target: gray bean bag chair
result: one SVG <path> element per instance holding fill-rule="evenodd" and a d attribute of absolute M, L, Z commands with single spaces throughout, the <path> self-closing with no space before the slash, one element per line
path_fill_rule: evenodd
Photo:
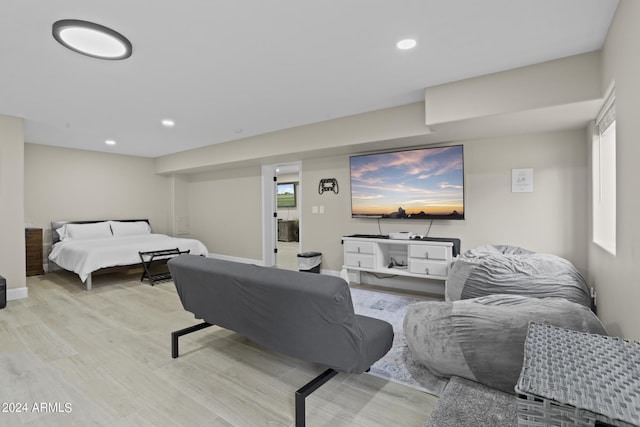
<path fill-rule="evenodd" d="M 590 309 L 579 304 L 558 298 L 539 299 L 519 296 L 498 294 L 479 298 L 451 302 L 427 301 L 411 304 L 404 319 L 404 329 L 408 347 L 414 359 L 428 368 L 433 374 L 444 377 L 457 376 L 472 380 L 502 391 L 513 393 L 522 367 L 524 352 L 524 343 L 529 322 L 547 323 L 555 326 L 597 334 L 607 334 L 603 326 Z"/>
<path fill-rule="evenodd" d="M 494 294 L 509 294 L 543 298 L 549 297 L 564 298 L 590 308 L 592 303 L 588 286 L 578 270 L 567 260 L 551 254 L 536 253 L 519 247 L 503 245 L 487 245 L 470 250 L 461 255 L 453 266 L 445 286 L 445 298 L 449 301 L 474 298 Z"/>

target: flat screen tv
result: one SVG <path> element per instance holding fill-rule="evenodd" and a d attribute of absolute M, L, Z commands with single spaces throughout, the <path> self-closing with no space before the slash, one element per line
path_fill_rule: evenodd
<path fill-rule="evenodd" d="M 433 147 L 351 156 L 350 162 L 352 218 L 446 219 L 453 220 L 464 220 L 464 168 L 463 145 L 442 147 Z"/>

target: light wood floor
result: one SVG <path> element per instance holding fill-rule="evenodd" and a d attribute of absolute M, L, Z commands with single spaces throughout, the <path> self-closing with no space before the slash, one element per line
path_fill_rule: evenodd
<path fill-rule="evenodd" d="M 288 242 L 278 241 L 277 244 L 278 253 L 277 254 L 277 267 L 283 269 L 293 270 L 295 271 L 299 270 L 299 265 L 297 256 L 300 251 L 299 242 Z"/>
<path fill-rule="evenodd" d="M 290 426 L 294 425 L 294 391 L 321 372 L 323 368 L 270 352 L 227 330 L 212 327 L 181 338 L 180 357 L 172 360 L 170 353 L 170 332 L 199 322 L 182 309 L 172 282 L 152 286 L 138 282 L 138 276 L 113 274 L 94 277 L 94 290 L 86 292 L 75 275 L 64 271 L 28 278 L 29 298 L 8 302 L 6 308 L 0 311 L 0 405 L 0 426 L 17 426 Z M 436 397 L 367 374 L 351 375 L 340 374 L 307 398 L 307 426 L 422 426 L 437 402 Z M 26 405 L 26 412 L 15 414 L 15 404 Z"/>

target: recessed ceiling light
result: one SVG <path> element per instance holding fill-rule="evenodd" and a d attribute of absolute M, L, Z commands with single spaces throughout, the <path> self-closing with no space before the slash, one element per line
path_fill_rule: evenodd
<path fill-rule="evenodd" d="M 52 33 L 54 38 L 64 46 L 76 52 L 92 57 L 102 59 L 116 60 L 128 58 L 132 52 L 132 45 L 123 35 L 111 29 L 95 23 L 78 20 L 67 19 L 55 22 L 52 27 Z"/>
<path fill-rule="evenodd" d="M 404 50 L 408 50 L 414 48 L 417 44 L 416 40 L 414 39 L 404 39 L 399 41 L 396 45 L 398 49 Z"/>
<path fill-rule="evenodd" d="M 175 126 L 175 121 L 171 119 L 163 119 L 161 122 L 161 124 L 165 127 L 171 127 Z"/>
<path fill-rule="evenodd" d="M 111 146 L 116 145 L 116 141 L 111 139 L 107 139 L 106 141 L 105 139 L 105 144 Z"/>

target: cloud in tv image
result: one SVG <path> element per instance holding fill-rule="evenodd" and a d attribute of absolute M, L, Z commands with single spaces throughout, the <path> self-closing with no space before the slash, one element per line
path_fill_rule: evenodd
<path fill-rule="evenodd" d="M 463 145 L 446 147 L 429 148 L 356 156 L 350 158 L 352 202 L 352 216 L 360 217 L 427 219 L 464 219 L 464 190 Z"/>

